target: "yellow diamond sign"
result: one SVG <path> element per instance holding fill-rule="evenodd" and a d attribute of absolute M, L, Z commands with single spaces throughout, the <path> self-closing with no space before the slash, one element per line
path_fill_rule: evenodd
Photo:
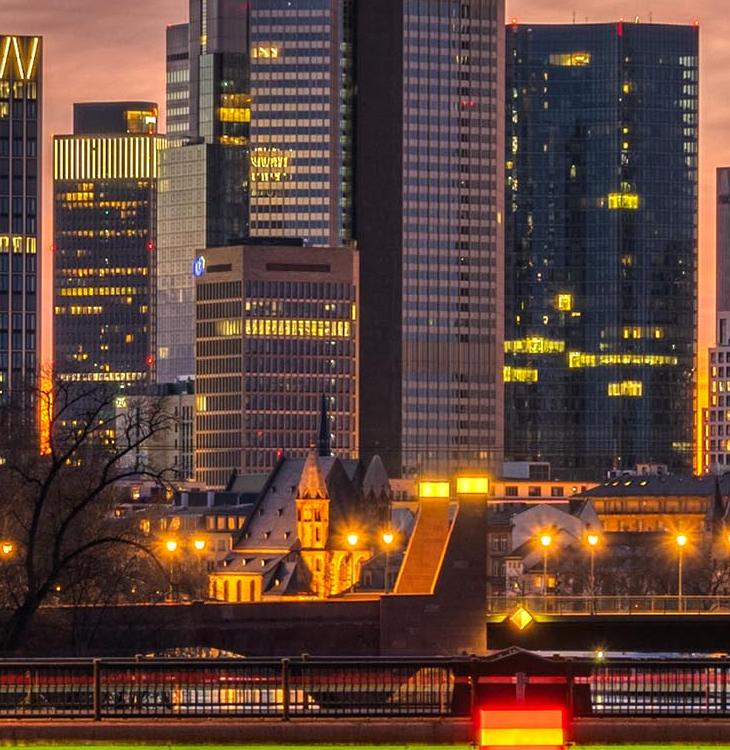
<path fill-rule="evenodd" d="M 533 616 L 522 606 L 520 606 L 510 615 L 509 620 L 514 626 L 520 630 L 523 630 L 529 626 L 534 620 Z"/>

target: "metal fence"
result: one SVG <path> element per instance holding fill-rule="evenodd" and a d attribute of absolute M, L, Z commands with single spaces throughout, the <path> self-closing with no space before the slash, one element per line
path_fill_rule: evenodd
<path fill-rule="evenodd" d="M 475 707 L 491 700 L 559 700 L 569 706 L 574 716 L 623 717 L 694 716 L 730 718 L 730 660 L 719 658 L 618 658 L 599 663 L 588 657 L 547 659 L 522 652 L 520 667 L 501 657 L 442 659 L 233 659 L 47 660 L 0 661 L 0 719 L 46 718 L 83 719 L 220 717 L 278 719 L 380 717 L 385 718 L 422 717 L 445 718 L 469 717 Z"/>
<path fill-rule="evenodd" d="M 519 604 L 534 614 L 575 615 L 608 614 L 635 615 L 654 614 L 730 614 L 730 596 L 698 595 L 684 595 L 680 598 L 676 595 L 613 596 L 599 595 L 565 596 L 536 594 L 517 598 L 509 595 L 495 595 L 490 597 L 487 610 L 487 615 L 506 615 L 514 611 Z"/>

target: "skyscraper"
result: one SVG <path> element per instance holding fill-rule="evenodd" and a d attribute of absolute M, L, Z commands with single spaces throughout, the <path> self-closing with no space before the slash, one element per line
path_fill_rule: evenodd
<path fill-rule="evenodd" d="M 167 149 L 161 162 L 158 210 L 156 352 L 156 378 L 158 382 L 169 382 L 194 375 L 194 285 L 191 270 L 193 260 L 201 249 L 228 244 L 248 235 L 248 152 L 251 111 L 247 4 L 222 0 L 191 0 L 188 30 L 188 75 L 189 97 L 184 105 L 184 58 L 170 59 L 182 54 L 181 29 L 168 33 L 168 101 L 180 102 L 179 109 L 189 108 L 189 129 L 182 145 Z M 184 112 L 179 112 L 174 125 L 182 128 Z"/>
<path fill-rule="evenodd" d="M 634 464 L 654 462 L 685 469 L 691 467 L 696 323 L 697 218 L 698 27 L 617 22 L 585 25 L 513 25 L 507 28 L 506 147 L 506 320 L 505 349 L 506 453 L 510 458 L 548 460 L 558 472 L 587 477 L 609 468 L 631 468 Z"/>
<path fill-rule="evenodd" d="M 252 0 L 250 21 L 252 101 L 251 138 L 251 236 L 304 238 L 311 245 L 339 246 L 352 238 L 352 145 L 353 47 L 352 0 L 307 0 L 293 3 L 288 0 Z"/>
<path fill-rule="evenodd" d="M 151 101 L 74 104 L 74 134 L 54 136 L 54 368 L 59 379 L 70 381 L 112 382 L 129 385 L 148 381 L 152 362 L 150 333 L 154 296 L 153 272 L 156 237 L 156 191 L 160 153 L 166 142 L 157 132 L 157 105 Z"/>
<path fill-rule="evenodd" d="M 210 486 L 225 486 L 233 472 L 259 472 L 272 469 L 281 455 L 306 456 L 324 417 L 324 440 L 341 457 L 354 457 L 357 451 L 358 355 L 358 276 L 357 253 L 350 248 L 301 248 L 301 242 L 286 245 L 256 244 L 207 249 L 196 262 L 196 479 Z"/>
<path fill-rule="evenodd" d="M 41 185 L 42 145 L 42 38 L 35 36 L 12 36 L 0 34 L 0 400 L 11 390 L 34 381 L 38 365 L 40 309 L 38 286 L 39 269 Z"/>
<path fill-rule="evenodd" d="M 169 25 L 166 30 L 166 132 L 169 145 L 180 145 L 190 134 L 190 109 L 189 28 L 188 24 Z"/>
<path fill-rule="evenodd" d="M 702 455 L 702 471 L 726 472 L 730 466 L 730 393 L 730 168 L 717 168 L 716 183 L 716 327 L 715 347 L 710 348 L 708 365 L 709 403 L 703 414 Z"/>
<path fill-rule="evenodd" d="M 503 168 L 504 5 L 500 0 L 364 0 L 356 6 L 356 131 L 355 232 L 361 255 L 361 452 L 381 454 L 391 475 L 458 470 L 462 467 L 500 465 L 503 428 L 501 381 L 503 361 L 502 230 L 504 192 L 499 178 Z"/>

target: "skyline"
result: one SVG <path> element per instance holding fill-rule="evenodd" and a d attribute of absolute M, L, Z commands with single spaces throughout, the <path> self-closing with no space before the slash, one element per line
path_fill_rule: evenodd
<path fill-rule="evenodd" d="M 142 0 L 131 0 L 125 4 L 97 3 L 92 14 L 83 0 L 40 1 L 29 7 L 21 0 L 7 0 L 0 9 L 0 27 L 7 33 L 44 35 L 45 78 L 44 95 L 44 143 L 47 147 L 52 135 L 71 132 L 72 104 L 78 101 L 129 99 L 157 100 L 164 115 L 165 27 L 187 20 L 187 0 L 160 0 L 152 5 Z M 730 29 L 730 20 L 722 14 L 719 0 L 704 4 L 699 19 L 701 26 L 700 143 L 699 299 L 698 322 L 698 372 L 700 379 L 706 378 L 706 349 L 714 340 L 715 232 L 714 203 L 715 168 L 730 164 L 730 138 L 724 135 L 730 124 L 730 106 L 721 94 L 730 87 L 730 49 L 722 44 Z M 574 11 L 571 3 L 507 1 L 506 19 L 517 18 L 518 22 L 544 23 L 579 22 L 603 22 L 638 16 L 646 21 L 652 9 L 650 2 L 589 2 Z M 44 148 L 43 247 L 43 293 L 45 314 L 42 337 L 42 358 L 47 362 L 50 357 L 49 317 L 51 284 L 50 267 L 51 225 L 49 163 L 51 149 Z M 670 0 L 652 19 L 662 23 L 692 23 L 695 19 L 678 0 Z M 92 45 L 81 46 L 78 40 L 94 40 Z"/>

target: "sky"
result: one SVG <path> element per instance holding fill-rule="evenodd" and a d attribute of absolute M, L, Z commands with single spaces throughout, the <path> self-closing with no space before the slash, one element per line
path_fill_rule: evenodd
<path fill-rule="evenodd" d="M 71 131 L 73 101 L 126 99 L 152 100 L 164 105 L 165 25 L 186 21 L 188 0 L 0 0 L 0 33 L 37 34 L 44 36 L 44 95 L 45 165 L 50 165 L 50 134 Z M 714 333 L 714 190 L 716 166 L 730 165 L 730 41 L 730 18 L 725 0 L 699 0 L 689 7 L 685 0 L 666 0 L 653 4 L 644 0 L 634 0 L 630 3 L 613 0 L 586 0 L 581 4 L 559 0 L 507 0 L 506 18 L 526 22 L 602 22 L 638 18 L 648 22 L 652 13 L 654 22 L 691 23 L 698 19 L 701 25 L 700 130 L 700 259 L 699 352 L 711 343 Z M 47 258 L 51 246 L 50 190 L 44 190 L 44 251 Z M 45 262 L 45 289 L 50 289 L 49 262 Z M 49 352 L 50 340 L 47 326 L 43 347 Z M 700 359 L 700 376 L 707 369 Z"/>

